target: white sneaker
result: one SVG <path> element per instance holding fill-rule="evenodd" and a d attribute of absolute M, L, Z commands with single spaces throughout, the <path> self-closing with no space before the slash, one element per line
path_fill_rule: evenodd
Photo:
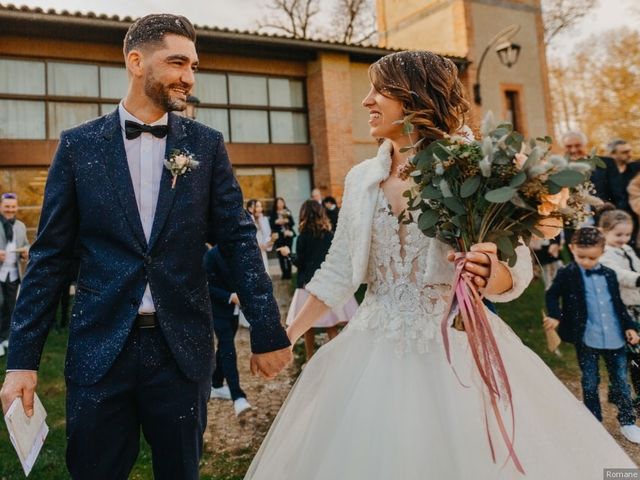
<path fill-rule="evenodd" d="M 9 345 L 8 339 L 7 339 L 3 341 L 2 341 L 0 345 L 1 346 L 5 348 L 6 349 L 8 349 Z"/>
<path fill-rule="evenodd" d="M 251 410 L 251 406 L 245 397 L 240 397 L 234 401 L 234 410 L 237 417 L 246 412 Z"/>
<path fill-rule="evenodd" d="M 231 400 L 231 396 L 229 388 L 227 385 L 223 385 L 223 386 L 219 388 L 215 388 L 213 387 L 211 388 L 211 392 L 210 399 L 212 399 Z"/>
<path fill-rule="evenodd" d="M 5 349 L 1 343 L 0 344 L 0 357 L 6 356 L 5 355 Z"/>
<path fill-rule="evenodd" d="M 633 443 L 640 444 L 640 428 L 634 424 L 630 424 L 632 425 L 627 425 L 621 426 L 620 430 L 623 436 L 629 441 Z"/>

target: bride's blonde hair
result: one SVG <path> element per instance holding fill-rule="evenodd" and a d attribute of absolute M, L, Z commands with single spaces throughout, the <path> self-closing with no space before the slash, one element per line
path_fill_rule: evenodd
<path fill-rule="evenodd" d="M 423 142 L 423 147 L 430 141 L 436 140 L 455 133 L 462 128 L 465 122 L 465 116 L 469 110 L 469 103 L 464 97 L 464 88 L 458 77 L 458 70 L 453 61 L 434 53 L 426 51 L 404 51 L 385 56 L 369 67 L 369 77 L 374 88 L 382 95 L 401 101 L 403 105 L 405 115 L 413 114 L 412 122 L 420 136 L 426 138 L 427 142 Z"/>

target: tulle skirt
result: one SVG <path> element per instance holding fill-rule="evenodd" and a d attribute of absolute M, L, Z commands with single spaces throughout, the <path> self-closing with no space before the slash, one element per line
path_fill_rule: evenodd
<path fill-rule="evenodd" d="M 331 310 L 320 319 L 314 326 L 314 328 L 327 328 L 346 324 L 354 315 L 359 305 L 353 296 L 341 307 Z M 304 289 L 299 288 L 295 290 L 286 319 L 286 325 L 291 325 L 295 317 L 302 307 L 304 303 L 310 294 Z"/>
<path fill-rule="evenodd" d="M 434 341 L 430 353 L 399 353 L 391 341 L 377 338 L 373 330 L 358 330 L 349 325 L 337 338 L 323 346 L 307 364 L 268 433 L 245 478 L 255 480 L 498 480 L 506 479 L 539 480 L 602 480 L 604 468 L 636 468 L 634 464 L 606 430 L 557 378 L 549 368 L 506 326 L 495 332 L 512 388 L 515 414 L 515 450 L 527 474 L 523 477 L 507 459 L 506 449 L 490 414 L 489 425 L 498 460 L 493 463 L 487 436 L 483 388 L 473 363 L 464 331 L 450 330 L 452 358 L 459 380 L 447 361 L 442 345 Z M 493 323 L 502 322 L 495 315 L 489 314 Z M 510 424 L 510 416 L 504 413 L 505 420 Z"/>

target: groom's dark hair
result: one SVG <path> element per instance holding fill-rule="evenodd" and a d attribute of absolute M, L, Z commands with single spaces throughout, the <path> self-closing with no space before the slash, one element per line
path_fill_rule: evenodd
<path fill-rule="evenodd" d="M 140 18 L 131 25 L 126 34 L 124 40 L 124 52 L 125 56 L 133 49 L 140 48 L 144 46 L 157 48 L 164 45 L 164 38 L 168 33 L 185 37 L 196 43 L 196 34 L 194 26 L 186 17 L 177 15 L 167 14 L 151 14 Z"/>

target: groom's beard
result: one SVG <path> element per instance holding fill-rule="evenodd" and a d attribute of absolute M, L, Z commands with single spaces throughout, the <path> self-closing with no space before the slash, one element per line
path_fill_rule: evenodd
<path fill-rule="evenodd" d="M 155 80 L 154 76 L 149 76 L 146 80 L 144 88 L 145 93 L 152 101 L 155 105 L 167 112 L 174 111 L 183 111 L 186 109 L 187 105 L 186 101 L 179 98 L 171 98 L 171 88 L 179 88 L 184 90 L 186 95 L 188 95 L 190 88 L 180 84 L 174 84 L 166 86 Z"/>

